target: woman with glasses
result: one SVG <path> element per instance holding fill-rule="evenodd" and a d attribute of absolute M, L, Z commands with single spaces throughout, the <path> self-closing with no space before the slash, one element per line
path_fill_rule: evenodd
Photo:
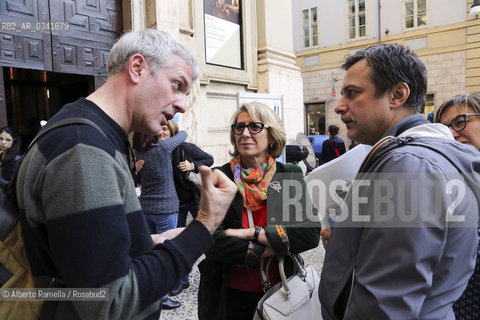
<path fill-rule="evenodd" d="M 460 94 L 444 102 L 437 111 L 435 117 L 435 122 L 439 122 L 449 127 L 456 140 L 462 143 L 472 145 L 480 150 L 480 92 L 476 92 L 474 93 Z"/>
<path fill-rule="evenodd" d="M 437 111 L 435 115 L 435 121 L 443 124 L 449 127 L 455 139 L 460 142 L 466 144 L 471 145 L 480 150 L 480 92 L 460 94 L 453 97 L 444 102 Z M 480 288 L 480 228 L 479 230 L 479 243 L 476 266 L 473 274 L 463 294 L 453 307 L 456 319 L 480 319 L 480 296 L 479 292 Z"/>
<path fill-rule="evenodd" d="M 22 157 L 20 154 L 20 138 L 14 131 L 14 130 L 8 127 L 4 127 L 0 129 L 0 188 L 4 188 L 4 187 L 15 175 L 21 163 Z"/>
<path fill-rule="evenodd" d="M 230 136 L 233 147 L 232 160 L 218 169 L 224 173 L 237 185 L 238 191 L 229 209 L 223 222 L 214 234 L 215 245 L 206 255 L 206 259 L 199 264 L 201 275 L 198 300 L 199 320 L 208 319 L 252 319 L 258 302 L 263 295 L 265 289 L 260 279 L 260 260 L 275 256 L 284 256 L 290 253 L 296 254 L 318 246 L 320 230 L 319 226 L 312 227 L 293 225 L 298 217 L 305 223 L 305 209 L 304 201 L 308 198 L 305 188 L 301 188 L 295 195 L 301 195 L 300 213 L 282 210 L 282 197 L 284 192 L 293 192 L 288 188 L 283 188 L 285 179 L 295 180 L 297 184 L 305 187 L 301 170 L 297 165 L 280 163 L 275 160 L 282 154 L 286 141 L 286 134 L 279 118 L 269 106 L 256 102 L 244 104 L 233 116 Z M 275 259 L 270 263 L 269 278 L 272 286 L 279 281 L 278 264 Z M 292 273 L 292 265 L 287 263 L 291 260 L 285 259 L 286 274 Z M 289 224 L 281 218 L 284 213 Z"/>

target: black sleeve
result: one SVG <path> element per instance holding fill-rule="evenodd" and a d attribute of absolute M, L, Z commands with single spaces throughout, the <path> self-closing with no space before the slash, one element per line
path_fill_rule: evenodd
<path fill-rule="evenodd" d="M 330 146 L 329 140 L 328 139 L 324 141 L 322 145 L 322 157 L 325 161 L 329 161 L 330 159 L 329 153 L 328 150 Z"/>
<path fill-rule="evenodd" d="M 213 164 L 214 160 L 212 155 L 202 150 L 194 144 L 190 143 L 184 143 L 183 146 L 185 152 L 185 156 L 187 160 L 195 164 L 195 172 L 198 172 L 198 168 L 203 165 L 208 166 L 214 165 Z"/>

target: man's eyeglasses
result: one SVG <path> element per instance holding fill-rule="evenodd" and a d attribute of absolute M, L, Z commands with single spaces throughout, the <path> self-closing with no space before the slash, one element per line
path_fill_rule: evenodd
<path fill-rule="evenodd" d="M 446 126 L 455 130 L 453 131 L 460 132 L 465 129 L 468 121 L 467 118 L 469 117 L 476 116 L 480 116 L 480 113 L 468 113 L 466 114 L 461 114 L 455 117 L 449 125 Z"/>
<path fill-rule="evenodd" d="M 9 138 L 6 138 L 0 137 L 0 142 L 5 142 L 9 143 L 13 142 L 13 140 Z"/>
<path fill-rule="evenodd" d="M 264 128 L 268 128 L 270 127 L 266 124 L 261 122 L 251 122 L 247 124 L 241 122 L 239 123 L 233 124 L 231 127 L 233 134 L 238 135 L 242 135 L 246 127 L 248 127 L 249 132 L 252 134 L 257 134 L 261 132 Z"/>

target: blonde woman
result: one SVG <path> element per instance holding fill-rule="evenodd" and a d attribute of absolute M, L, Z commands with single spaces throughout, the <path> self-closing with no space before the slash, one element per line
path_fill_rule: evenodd
<path fill-rule="evenodd" d="M 283 256 L 289 253 L 296 254 L 318 246 L 320 229 L 315 227 L 307 227 L 299 228 L 284 224 L 279 218 L 273 223 L 267 223 L 267 206 L 274 212 L 283 212 L 281 207 L 282 197 L 287 188 L 281 188 L 283 179 L 294 179 L 304 185 L 301 169 L 297 165 L 278 163 L 275 159 L 281 155 L 286 142 L 286 134 L 279 118 L 269 106 L 256 102 L 244 104 L 232 117 L 230 138 L 234 149 L 231 161 L 216 169 L 226 174 L 237 185 L 238 191 L 221 225 L 214 234 L 215 246 L 206 254 L 206 258 L 199 266 L 201 274 L 198 303 L 200 320 L 226 319 L 231 320 L 252 319 L 258 302 L 265 292 L 260 279 L 259 260 L 274 256 Z M 273 286 L 279 279 L 278 263 L 271 262 L 269 277 Z M 291 274 L 293 266 L 286 261 L 286 272 Z M 295 215 L 290 211 L 291 222 Z M 303 200 L 307 196 L 304 191 Z"/>

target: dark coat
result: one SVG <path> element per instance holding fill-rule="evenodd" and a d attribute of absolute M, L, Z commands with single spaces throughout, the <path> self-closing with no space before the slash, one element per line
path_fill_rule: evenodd
<path fill-rule="evenodd" d="M 238 191 L 223 222 L 214 234 L 215 246 L 206 253 L 207 258 L 200 263 L 199 268 L 201 275 L 198 297 L 198 315 L 200 320 L 225 319 L 225 311 L 228 280 L 228 272 L 231 265 L 245 265 L 245 257 L 247 252 L 248 240 L 242 240 L 224 235 L 224 230 L 231 228 L 242 228 L 243 199 Z M 320 235 L 320 225 L 317 221 L 312 223 L 296 223 L 292 225 L 282 224 L 284 227 L 290 241 L 290 253 L 300 253 L 318 246 Z M 286 251 L 276 230 L 275 223 L 271 223 L 273 218 L 279 224 L 282 211 L 281 207 L 283 191 L 288 188 L 282 188 L 280 192 L 275 191 L 270 185 L 267 191 L 268 224 L 265 228 L 268 239 L 277 255 L 285 255 Z M 290 164 L 284 164 L 276 162 L 277 170 L 271 181 L 279 181 L 281 185 L 285 187 L 285 180 L 292 179 L 298 181 L 305 187 L 301 170 L 298 166 Z M 224 173 L 233 181 L 233 174 L 230 169 L 230 162 L 219 168 Z M 287 276 L 292 274 L 292 266 L 289 259 L 285 260 Z M 303 192 L 301 201 L 309 201 L 306 192 Z M 294 211 L 290 210 L 289 218 L 294 217 Z M 305 217 L 306 213 L 304 209 L 301 216 Z M 290 198 L 294 194 L 290 188 Z"/>
<path fill-rule="evenodd" d="M 213 163 L 213 157 L 196 146 L 195 144 L 184 142 L 172 152 L 172 161 L 174 181 L 179 200 L 181 205 L 195 201 L 198 202 L 200 198 L 199 192 L 196 186 L 190 181 L 185 178 L 186 173 L 177 168 L 177 165 L 181 162 L 187 160 L 195 165 L 193 172 L 197 173 L 200 166 L 211 166 Z"/>
<path fill-rule="evenodd" d="M 345 143 L 340 137 L 336 136 L 335 137 L 331 137 L 323 142 L 322 147 L 322 157 L 325 162 L 331 161 L 332 160 L 338 157 L 335 151 L 334 146 L 336 147 L 339 152 L 340 156 L 346 152 Z"/>
<path fill-rule="evenodd" d="M 7 161 L 1 162 L 0 160 L 0 173 L 1 171 L 0 180 L 0 188 L 3 188 L 9 182 L 14 178 L 20 166 L 23 159 L 23 155 L 18 155 L 14 157 Z"/>

